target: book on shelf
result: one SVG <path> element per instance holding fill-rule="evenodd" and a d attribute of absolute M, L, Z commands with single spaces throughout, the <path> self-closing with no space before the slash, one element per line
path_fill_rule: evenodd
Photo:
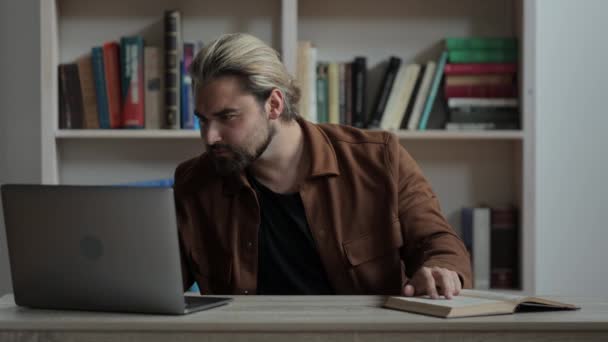
<path fill-rule="evenodd" d="M 144 49 L 144 76 L 145 120 L 145 129 L 159 129 L 163 127 L 163 115 L 162 111 L 163 105 L 163 93 L 162 82 L 163 68 L 161 64 L 160 56 L 161 50 L 155 46 L 146 46 Z"/>
<path fill-rule="evenodd" d="M 313 101 L 313 97 L 316 97 L 316 85 L 313 81 L 316 70 L 312 69 L 315 64 L 316 66 L 316 49 L 310 41 L 299 41 L 297 48 L 297 60 L 296 77 L 300 90 L 300 100 L 298 104 L 298 111 L 301 116 L 306 119 L 313 122 L 317 122 L 316 106 L 312 107 Z"/>
<path fill-rule="evenodd" d="M 517 49 L 517 39 L 514 37 L 450 37 L 446 39 L 446 48 L 450 50 L 459 49 L 479 49 L 483 50 L 488 49 Z"/>
<path fill-rule="evenodd" d="M 367 120 L 365 113 L 366 103 L 367 68 L 367 61 L 366 57 L 356 56 L 352 64 L 352 75 L 353 111 L 352 125 L 356 127 L 363 128 Z"/>
<path fill-rule="evenodd" d="M 83 128 L 88 129 L 97 129 L 100 127 L 99 120 L 99 116 L 97 106 L 97 99 L 95 86 L 95 82 L 93 74 L 92 58 L 90 54 L 87 54 L 77 59 L 76 63 L 78 67 L 78 73 L 82 99 L 83 121 Z"/>
<path fill-rule="evenodd" d="M 144 94 L 144 42 L 142 36 L 133 36 L 131 37 L 122 37 L 120 41 L 120 57 L 121 85 L 122 95 L 121 93 L 122 105 L 121 116 L 122 120 L 121 127 L 126 128 L 144 128 L 145 123 L 144 112 L 145 105 Z"/>
<path fill-rule="evenodd" d="M 472 260 L 473 282 L 474 289 L 490 289 L 490 249 L 491 215 L 490 208 L 484 207 L 468 207 L 461 210 L 461 233 L 463 242 L 469 251 Z"/>
<path fill-rule="evenodd" d="M 411 130 L 416 130 L 419 124 L 420 119 L 421 115 L 432 84 L 432 81 L 436 71 L 437 63 L 434 61 L 428 61 L 424 68 L 422 77 L 421 82 L 418 88 L 414 105 L 408 118 L 407 123 L 404 128 Z"/>
<path fill-rule="evenodd" d="M 437 67 L 428 96 L 426 100 L 425 104 L 420 120 L 418 127 L 419 130 L 425 130 L 427 126 L 431 112 L 435 103 L 442 79 L 443 79 L 443 70 L 448 58 L 448 52 L 444 51 L 441 55 L 437 63 Z M 441 97 L 438 98 L 442 101 Z"/>
<path fill-rule="evenodd" d="M 121 91 L 120 64 L 120 59 L 119 54 L 120 48 L 118 42 L 105 42 L 102 47 L 103 51 L 104 69 L 104 73 L 106 84 L 106 94 L 108 101 L 108 108 L 110 128 L 121 128 L 122 124 L 121 111 L 121 102 L 122 104 Z"/>
<path fill-rule="evenodd" d="M 195 47 L 195 43 L 185 42 L 183 45 L 183 59 L 180 63 L 181 71 L 181 93 L 180 99 L 181 103 L 180 124 L 180 129 L 193 129 L 195 124 L 194 107 L 192 88 L 192 79 L 188 71 L 194 57 Z"/>
<path fill-rule="evenodd" d="M 516 289 L 520 287 L 519 277 L 520 271 L 520 266 L 519 262 L 520 252 L 518 213 L 517 208 L 510 206 L 502 207 L 491 207 L 491 245 L 490 258 L 491 270 L 490 284 L 491 288 L 512 289 Z"/>
<path fill-rule="evenodd" d="M 109 106 L 107 94 L 107 90 L 105 76 L 105 72 L 103 50 L 102 46 L 96 46 L 91 49 L 91 56 L 97 103 L 97 107 L 99 119 L 99 127 L 103 129 L 109 129 L 110 127 Z"/>
<path fill-rule="evenodd" d="M 454 49 L 448 51 L 449 55 L 448 60 L 449 58 L 450 63 L 484 63 L 495 62 L 502 63 L 515 62 L 518 57 L 518 51 L 515 49 L 487 49 L 483 50 L 479 49 L 478 50 L 468 49 Z"/>
<path fill-rule="evenodd" d="M 577 310 L 581 308 L 577 305 L 554 300 L 538 296 L 521 296 L 495 292 L 491 292 L 465 289 L 461 291 L 460 295 L 455 296 L 451 299 L 447 299 L 443 297 L 439 299 L 432 299 L 427 296 L 419 297 L 402 297 L 392 296 L 387 298 L 383 306 L 387 308 L 443 318 L 452 318 L 476 316 L 488 316 L 495 315 L 512 314 L 520 312 L 534 312 L 568 310 Z"/>
<path fill-rule="evenodd" d="M 64 129 L 83 129 L 83 106 L 78 67 L 77 63 L 67 63 L 59 65 L 58 71 L 59 81 L 59 128 Z"/>
<path fill-rule="evenodd" d="M 328 78 L 327 74 L 328 70 L 328 63 L 318 63 L 317 68 L 316 88 L 317 100 L 317 116 L 319 123 L 327 123 L 329 119 L 328 118 L 328 110 L 329 104 L 328 99 L 329 95 L 328 90 Z"/>
<path fill-rule="evenodd" d="M 459 75 L 482 74 L 492 74 L 515 73 L 517 72 L 517 63 L 447 63 L 443 72 L 447 75 Z"/>
<path fill-rule="evenodd" d="M 328 65 L 327 77 L 328 79 L 328 122 L 334 124 L 339 124 L 340 122 L 339 92 L 340 83 L 339 82 L 339 66 L 337 62 L 330 62 Z"/>
<path fill-rule="evenodd" d="M 379 87 L 377 91 L 372 110 L 367 126 L 369 128 L 378 128 L 380 124 L 392 87 L 398 71 L 402 63 L 402 58 L 391 56 L 388 62 Z"/>
<path fill-rule="evenodd" d="M 408 105 L 412 96 L 421 68 L 419 64 L 413 63 L 409 64 L 402 64 L 399 69 L 390 93 L 384 112 L 381 117 L 380 126 L 381 129 L 399 129 L 403 120 Z"/>
<path fill-rule="evenodd" d="M 452 122 L 448 121 L 445 125 L 445 131 L 477 131 L 500 130 L 516 130 L 520 128 L 519 124 L 511 123 L 505 123 L 483 122 L 468 122 L 464 123 L 458 122 Z"/>
<path fill-rule="evenodd" d="M 180 102 L 181 86 L 180 78 L 181 72 L 180 63 L 182 59 L 182 24 L 180 11 L 176 10 L 165 11 L 164 20 L 165 48 L 165 128 L 172 129 L 180 129 L 181 100 Z"/>

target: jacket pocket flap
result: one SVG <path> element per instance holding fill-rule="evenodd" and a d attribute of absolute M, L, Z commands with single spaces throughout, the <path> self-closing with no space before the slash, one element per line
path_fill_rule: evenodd
<path fill-rule="evenodd" d="M 390 239 L 374 234 L 369 234 L 357 239 L 348 241 L 343 243 L 343 247 L 347 258 L 352 266 L 356 266 L 394 251 L 395 248 L 398 248 L 397 243 L 393 243 Z"/>

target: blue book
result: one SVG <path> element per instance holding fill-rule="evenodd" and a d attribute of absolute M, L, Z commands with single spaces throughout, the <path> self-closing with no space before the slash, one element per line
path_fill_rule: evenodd
<path fill-rule="evenodd" d="M 100 128 L 106 129 L 110 129 L 110 124 L 108 102 L 106 86 L 104 65 L 103 58 L 103 51 L 102 47 L 92 47 L 92 64 L 95 87 Z"/>
<path fill-rule="evenodd" d="M 448 52 L 444 51 L 441 55 L 437 67 L 431 88 L 426 102 L 422 114 L 419 125 L 419 130 L 425 130 L 429 119 L 430 114 L 438 92 L 443 75 L 446 62 L 448 58 Z"/>
<path fill-rule="evenodd" d="M 191 85 L 192 83 L 191 78 L 188 74 L 185 68 L 184 61 L 180 61 L 181 75 L 181 121 L 180 119 L 182 129 L 195 129 L 194 111 L 192 107 L 191 109 L 192 103 Z"/>
<path fill-rule="evenodd" d="M 167 179 L 146 180 L 125 183 L 119 184 L 117 185 L 119 186 L 144 187 L 172 187 L 175 181 L 171 178 Z"/>

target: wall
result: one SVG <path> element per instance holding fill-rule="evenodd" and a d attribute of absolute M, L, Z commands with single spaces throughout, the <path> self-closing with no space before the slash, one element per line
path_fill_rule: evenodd
<path fill-rule="evenodd" d="M 608 48 L 605 34 L 608 30 L 608 22 L 603 18 L 608 11 L 608 2 L 603 0 L 538 0 L 536 11 L 536 126 L 535 130 L 536 140 L 535 184 L 536 198 L 536 293 L 576 294 L 590 296 L 594 295 L 606 297 L 605 289 L 608 279 L 605 261 L 608 257 L 606 245 L 608 238 L 608 207 L 606 199 L 608 195 L 608 154 L 604 148 L 608 145 L 608 112 L 606 106 L 608 70 L 605 65 L 608 60 Z"/>
<path fill-rule="evenodd" d="M 0 183 L 28 182 L 40 182 L 41 178 L 40 152 L 41 148 L 40 129 L 40 45 L 39 0 L 27 0 L 23 1 L 0 1 L 0 45 L 1 47 L 0 59 Z M 3 217 L 0 210 L 0 295 L 11 291 L 10 278 Z"/>

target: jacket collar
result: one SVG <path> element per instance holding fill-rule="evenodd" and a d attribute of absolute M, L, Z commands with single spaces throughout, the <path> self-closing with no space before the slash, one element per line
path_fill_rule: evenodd
<path fill-rule="evenodd" d="M 302 129 L 305 151 L 310 154 L 311 167 L 307 179 L 326 176 L 339 176 L 340 174 L 336 153 L 328 137 L 319 125 L 307 121 L 299 117 L 296 120 Z M 224 177 L 223 180 L 224 193 L 228 195 L 234 195 L 238 193 L 244 185 L 246 187 L 251 187 L 246 175 L 245 170 L 239 174 L 231 176 Z"/>

